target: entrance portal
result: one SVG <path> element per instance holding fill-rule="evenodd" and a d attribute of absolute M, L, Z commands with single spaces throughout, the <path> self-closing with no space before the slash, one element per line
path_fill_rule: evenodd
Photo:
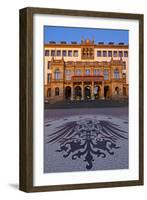
<path fill-rule="evenodd" d="M 80 86 L 76 86 L 75 89 L 75 98 L 76 100 L 80 100 L 82 96 L 81 91 L 81 87 Z"/>
<path fill-rule="evenodd" d="M 85 95 L 85 99 L 91 99 L 91 90 L 90 86 L 85 86 L 84 93 Z"/>
<path fill-rule="evenodd" d="M 65 99 L 67 99 L 67 100 L 71 98 L 71 87 L 69 86 L 68 85 L 65 89 Z"/>
<path fill-rule="evenodd" d="M 119 95 L 119 87 L 116 87 L 115 90 L 116 95 Z"/>
<path fill-rule="evenodd" d="M 99 85 L 95 85 L 94 88 L 94 99 L 99 99 L 100 97 L 100 90 L 101 90 Z"/>
<path fill-rule="evenodd" d="M 104 86 L 104 96 L 105 98 L 109 98 L 109 86 Z"/>

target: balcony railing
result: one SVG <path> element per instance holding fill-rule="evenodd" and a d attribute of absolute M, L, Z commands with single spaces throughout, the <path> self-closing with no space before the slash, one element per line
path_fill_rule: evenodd
<path fill-rule="evenodd" d="M 72 81 L 76 82 L 83 81 L 103 81 L 104 79 L 104 77 L 102 76 L 72 76 Z"/>

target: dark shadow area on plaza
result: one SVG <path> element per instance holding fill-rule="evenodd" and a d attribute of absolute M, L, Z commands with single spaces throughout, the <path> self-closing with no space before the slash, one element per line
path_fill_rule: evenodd
<path fill-rule="evenodd" d="M 68 101 L 69 100 L 65 101 L 61 101 L 53 103 L 46 102 L 44 105 L 44 108 L 47 109 L 66 109 L 83 108 L 108 108 L 123 107 L 127 107 L 128 105 L 128 100 L 86 100 L 74 101 L 76 100 L 70 101 L 72 100 Z"/>

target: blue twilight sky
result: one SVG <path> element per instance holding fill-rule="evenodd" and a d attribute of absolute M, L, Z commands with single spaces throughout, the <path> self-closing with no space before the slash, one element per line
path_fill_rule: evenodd
<path fill-rule="evenodd" d="M 123 42 L 126 44 L 128 44 L 129 40 L 129 31 L 127 30 L 109 29 L 88 28 L 78 28 L 72 27 L 48 26 L 44 26 L 44 43 L 48 43 L 50 41 L 54 41 L 58 43 L 60 43 L 60 41 L 66 41 L 67 43 L 71 43 L 71 41 L 75 41 L 79 43 L 81 42 L 82 37 L 85 39 L 90 39 L 90 40 L 94 39 L 95 43 L 102 42 L 107 43 L 112 42 L 116 43 Z"/>

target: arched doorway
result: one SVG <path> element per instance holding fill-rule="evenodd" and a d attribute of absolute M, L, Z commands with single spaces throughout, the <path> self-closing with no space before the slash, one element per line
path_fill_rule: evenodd
<path fill-rule="evenodd" d="M 104 86 L 104 96 L 105 98 L 109 98 L 109 86 Z"/>
<path fill-rule="evenodd" d="M 91 99 L 91 87 L 89 86 L 85 86 L 84 90 L 85 98 L 86 99 Z"/>
<path fill-rule="evenodd" d="M 119 90 L 120 92 L 119 87 L 115 87 L 115 91 L 116 95 L 119 95 Z"/>
<path fill-rule="evenodd" d="M 76 100 L 80 100 L 82 96 L 81 89 L 81 87 L 80 86 L 76 86 L 75 89 L 75 98 Z"/>
<path fill-rule="evenodd" d="M 65 89 L 65 99 L 67 99 L 67 100 L 71 98 L 71 87 L 69 86 L 68 85 Z"/>
<path fill-rule="evenodd" d="M 55 96 L 59 96 L 59 93 L 60 91 L 58 87 L 56 87 L 55 90 Z"/>
<path fill-rule="evenodd" d="M 99 99 L 100 95 L 100 93 L 101 89 L 99 85 L 95 85 L 94 88 L 94 99 Z"/>

